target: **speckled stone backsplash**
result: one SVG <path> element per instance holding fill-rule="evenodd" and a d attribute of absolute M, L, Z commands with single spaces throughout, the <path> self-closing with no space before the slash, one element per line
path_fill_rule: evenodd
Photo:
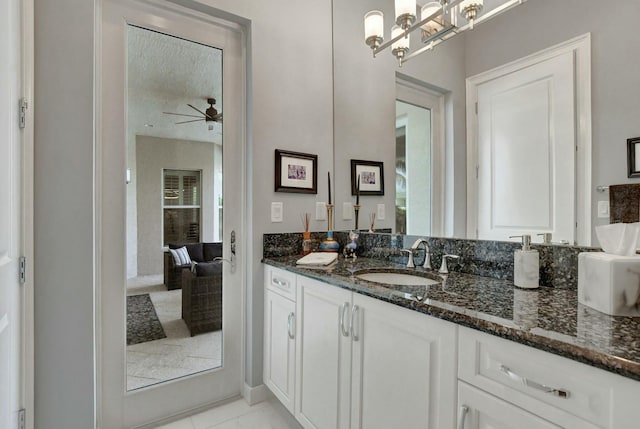
<path fill-rule="evenodd" d="M 522 247 L 515 242 L 492 241 L 426 237 L 431 253 L 431 264 L 434 269 L 440 268 L 443 253 L 461 256 L 458 260 L 449 261 L 449 270 L 464 273 L 512 281 L 513 271 L 514 251 Z M 540 251 L 540 285 L 549 287 L 577 289 L 578 254 L 582 252 L 601 251 L 597 248 L 557 245 L 532 244 L 531 248 Z M 408 257 L 399 250 L 409 248 L 419 236 L 408 236 L 392 234 L 371 233 L 361 233 L 358 242 L 358 255 L 371 258 L 386 259 L 396 263 L 406 263 Z M 263 254 L 264 258 L 300 254 L 302 247 L 302 233 L 282 233 L 280 234 L 265 234 L 263 240 Z M 311 233 L 312 250 L 317 250 L 319 243 L 326 237 L 326 233 Z M 334 232 L 334 238 L 340 243 L 341 249 L 349 240 L 347 231 Z M 416 265 L 422 265 L 425 252 L 421 249 L 415 252 L 414 261 Z"/>

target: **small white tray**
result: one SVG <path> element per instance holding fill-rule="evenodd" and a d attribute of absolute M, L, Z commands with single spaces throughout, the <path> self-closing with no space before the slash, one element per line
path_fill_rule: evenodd
<path fill-rule="evenodd" d="M 338 257 L 338 253 L 326 252 L 314 252 L 307 255 L 296 261 L 296 264 L 301 265 L 308 265 L 323 266 L 328 265 L 336 261 Z"/>

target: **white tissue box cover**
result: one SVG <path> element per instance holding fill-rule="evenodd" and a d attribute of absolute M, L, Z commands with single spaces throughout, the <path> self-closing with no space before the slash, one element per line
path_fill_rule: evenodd
<path fill-rule="evenodd" d="M 609 315 L 620 316 L 631 316 L 640 317 L 640 256 L 624 256 L 612 255 L 601 252 L 585 252 L 579 254 L 578 263 L 578 301 L 583 304 Z"/>

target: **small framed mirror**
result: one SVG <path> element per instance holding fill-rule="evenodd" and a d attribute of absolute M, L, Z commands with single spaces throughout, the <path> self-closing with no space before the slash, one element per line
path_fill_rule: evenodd
<path fill-rule="evenodd" d="M 633 138 L 627 139 L 628 168 L 628 178 L 640 178 L 640 137 Z"/>

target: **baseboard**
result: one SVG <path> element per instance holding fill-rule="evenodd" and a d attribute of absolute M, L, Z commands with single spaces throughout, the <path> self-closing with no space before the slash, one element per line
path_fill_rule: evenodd
<path fill-rule="evenodd" d="M 245 383 L 242 390 L 242 395 L 246 402 L 250 405 L 254 405 L 260 402 L 262 402 L 270 398 L 272 394 L 268 388 L 264 384 L 254 387 L 252 387 Z"/>

